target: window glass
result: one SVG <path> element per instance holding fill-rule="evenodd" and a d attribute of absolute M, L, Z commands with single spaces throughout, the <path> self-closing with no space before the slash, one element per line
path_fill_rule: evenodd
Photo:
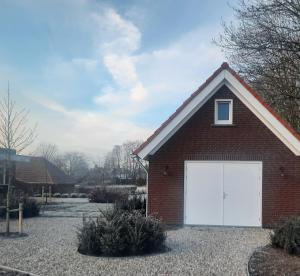
<path fill-rule="evenodd" d="M 222 101 L 218 102 L 218 120 L 229 120 L 229 109 L 230 103 L 228 102 L 224 102 L 226 101 L 222 102 L 220 102 Z"/>

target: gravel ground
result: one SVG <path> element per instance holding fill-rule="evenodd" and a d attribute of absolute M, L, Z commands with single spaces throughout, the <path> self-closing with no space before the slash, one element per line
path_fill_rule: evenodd
<path fill-rule="evenodd" d="M 113 206 L 113 204 L 99 203 L 89 203 L 87 199 L 68 199 L 68 201 L 65 199 L 54 199 L 50 204 L 42 206 L 40 213 L 41 216 L 50 217 L 82 217 L 84 213 L 87 216 L 95 217 L 99 215 L 99 209 L 104 210 Z"/>
<path fill-rule="evenodd" d="M 168 231 L 167 245 L 171 248 L 170 252 L 153 255 L 138 257 L 109 258 L 85 256 L 77 253 L 76 240 L 76 227 L 82 223 L 80 218 L 44 218 L 26 219 L 24 228 L 28 235 L 27 237 L 11 239 L 0 237 L 0 264 L 41 275 L 73 275 L 173 275 L 246 275 L 246 269 L 249 256 L 256 247 L 264 245 L 268 242 L 269 230 L 249 228 L 218 228 L 188 227 Z"/>

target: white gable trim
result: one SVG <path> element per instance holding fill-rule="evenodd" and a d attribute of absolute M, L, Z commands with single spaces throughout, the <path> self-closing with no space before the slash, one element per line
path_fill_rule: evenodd
<path fill-rule="evenodd" d="M 231 74 L 228 70 L 224 69 L 190 102 L 157 134 L 137 155 L 143 159 L 150 155 L 154 154 L 174 133 L 194 115 L 196 111 L 200 108 L 225 84 L 259 119 L 283 142 L 295 155 L 300 156 L 300 142 L 273 114 L 245 88 L 235 76 Z"/>

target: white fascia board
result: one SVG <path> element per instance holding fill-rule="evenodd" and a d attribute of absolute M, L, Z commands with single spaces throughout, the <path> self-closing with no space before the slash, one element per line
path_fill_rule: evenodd
<path fill-rule="evenodd" d="M 169 124 L 166 125 L 156 137 L 139 152 L 139 158 L 145 159 L 149 154 L 151 155 L 155 153 L 169 138 L 173 136 L 173 135 L 188 119 L 192 117 L 199 108 L 206 103 L 209 98 L 217 91 L 218 91 L 225 82 L 225 70 L 223 70 L 194 98 L 194 99 L 185 106 L 185 108 L 178 113 L 172 120 Z"/>
<path fill-rule="evenodd" d="M 154 137 L 152 141 L 147 144 L 138 154 L 140 158 L 144 159 L 149 155 L 153 154 L 189 119 L 218 91 L 221 86 L 225 84 L 256 116 L 281 140 L 296 156 L 300 156 L 300 141 L 271 113 L 268 109 L 264 107 L 260 101 L 256 99 L 248 89 L 244 87 L 236 77 L 231 74 L 228 70 L 224 69 L 178 114 L 173 118 L 171 122 L 164 127 L 157 136 Z"/>
<path fill-rule="evenodd" d="M 226 81 L 225 83 L 232 92 L 260 119 L 280 140 L 298 157 L 300 154 L 300 141 L 279 121 L 260 101 L 256 99 L 254 95 L 247 90 L 240 82 L 239 80 L 228 71 L 227 70 L 224 72 Z"/>

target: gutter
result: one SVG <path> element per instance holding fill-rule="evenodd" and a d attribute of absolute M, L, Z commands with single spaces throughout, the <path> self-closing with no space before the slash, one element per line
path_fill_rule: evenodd
<path fill-rule="evenodd" d="M 131 153 L 131 158 L 137 162 L 144 170 L 146 174 L 146 192 L 147 196 L 146 201 L 146 218 L 148 215 L 148 197 L 149 199 L 148 194 L 148 176 L 149 176 L 147 168 L 142 164 L 141 159 L 137 154 Z"/>

